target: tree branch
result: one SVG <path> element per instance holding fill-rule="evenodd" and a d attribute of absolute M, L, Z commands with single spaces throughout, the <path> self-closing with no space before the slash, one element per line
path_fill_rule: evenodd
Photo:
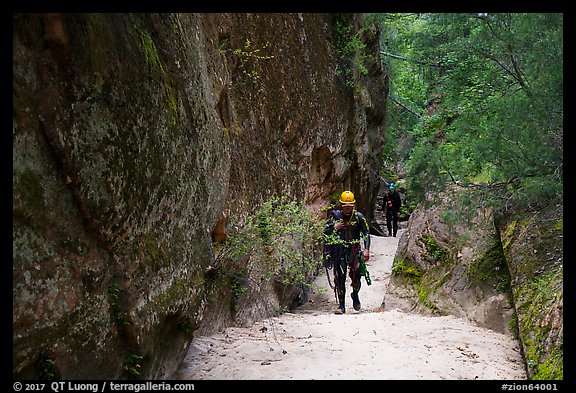
<path fill-rule="evenodd" d="M 493 61 L 497 64 L 516 80 L 523 90 L 529 95 L 531 94 L 530 86 L 524 74 L 520 68 L 513 52 L 511 44 L 502 38 L 494 29 L 491 22 L 494 22 L 494 18 L 487 14 L 479 14 L 473 14 L 473 17 L 481 20 L 485 22 L 493 36 L 504 44 L 508 52 L 512 68 L 508 67 L 500 61 L 493 55 L 487 52 L 481 53 L 488 59 Z M 509 28 L 508 24 L 504 21 L 504 25 Z"/>
<path fill-rule="evenodd" d="M 432 67 L 436 67 L 438 68 L 441 66 L 437 63 L 428 63 L 417 60 L 411 59 L 401 56 L 397 55 L 381 50 L 380 53 L 386 56 L 396 59 L 415 63 Z"/>
<path fill-rule="evenodd" d="M 420 119 L 421 117 L 421 115 L 417 113 L 413 110 L 404 104 L 400 102 L 391 95 L 387 96 L 395 103 L 401 107 L 414 115 L 418 118 Z"/>

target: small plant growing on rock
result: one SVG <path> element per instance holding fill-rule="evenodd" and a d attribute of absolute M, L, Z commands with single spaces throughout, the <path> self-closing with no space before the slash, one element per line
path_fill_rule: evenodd
<path fill-rule="evenodd" d="M 264 202 L 251 214 L 243 219 L 233 217 L 228 225 L 227 238 L 218 247 L 214 263 L 206 269 L 213 280 L 218 277 L 229 280 L 231 292 L 231 310 L 236 313 L 242 297 L 246 294 L 260 298 L 262 305 L 266 306 L 269 312 L 275 313 L 282 310 L 281 306 L 270 303 L 269 293 L 273 292 L 286 294 L 295 291 L 307 291 L 313 284 L 313 280 L 321 267 L 324 220 L 315 212 L 307 210 L 303 202 L 291 201 L 281 197 L 277 197 Z"/>
<path fill-rule="evenodd" d="M 38 376 L 40 380 L 55 380 L 60 379 L 59 373 L 54 360 L 49 357 L 44 356 L 39 360 L 37 364 L 37 368 Z"/>
<path fill-rule="evenodd" d="M 303 202 L 287 201 L 283 198 L 274 198 L 262 204 L 252 215 L 247 217 L 242 225 L 234 224 L 229 236 L 219 251 L 216 257 L 215 266 L 222 265 L 228 260 L 238 260 L 245 257 L 249 257 L 247 275 L 257 272 L 266 281 L 273 279 L 285 285 L 308 285 L 309 278 L 316 272 L 319 265 L 317 254 L 322 238 L 323 222 L 312 212 L 306 210 Z M 239 295 L 244 289 L 237 285 L 235 290 Z"/>
<path fill-rule="evenodd" d="M 133 375 L 139 375 L 140 373 L 141 366 L 140 362 L 143 360 L 143 356 L 136 354 L 131 354 L 125 358 L 124 363 L 124 367 L 127 372 Z"/>
<path fill-rule="evenodd" d="M 229 42 L 225 41 L 219 45 L 219 49 L 223 52 L 231 51 L 232 54 L 240 58 L 240 63 L 238 67 L 244 75 L 246 75 L 253 83 L 257 83 L 261 77 L 260 73 L 256 69 L 259 62 L 263 60 L 269 60 L 274 58 L 274 56 L 263 54 L 263 50 L 268 49 L 271 43 L 267 42 L 260 48 L 254 47 L 252 42 L 247 38 L 243 47 L 244 48 L 228 49 L 222 49 Z"/>

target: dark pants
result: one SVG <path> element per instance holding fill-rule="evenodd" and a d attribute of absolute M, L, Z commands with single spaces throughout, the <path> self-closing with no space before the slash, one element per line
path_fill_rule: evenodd
<path fill-rule="evenodd" d="M 345 306 L 346 282 L 346 273 L 349 272 L 349 276 L 352 280 L 352 288 L 354 292 L 359 292 L 361 286 L 360 277 L 361 279 L 360 267 L 361 250 L 354 251 L 353 249 L 346 249 L 340 259 L 338 264 L 335 267 L 335 276 L 339 306 Z"/>
<path fill-rule="evenodd" d="M 386 215 L 387 227 L 389 236 L 393 235 L 395 237 L 397 233 L 398 229 L 398 212 L 393 210 L 386 210 Z"/>

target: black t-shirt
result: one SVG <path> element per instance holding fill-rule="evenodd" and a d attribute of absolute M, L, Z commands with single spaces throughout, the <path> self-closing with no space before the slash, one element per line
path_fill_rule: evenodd
<path fill-rule="evenodd" d="M 401 204 L 401 199 L 399 194 L 396 190 L 395 192 L 387 192 L 384 197 L 382 209 L 384 211 L 389 210 L 398 212 L 400 210 Z M 388 202 L 391 202 L 391 207 L 390 205 Z"/>

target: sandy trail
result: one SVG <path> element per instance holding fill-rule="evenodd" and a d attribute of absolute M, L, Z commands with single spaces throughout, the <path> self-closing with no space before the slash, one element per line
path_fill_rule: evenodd
<path fill-rule="evenodd" d="M 347 314 L 335 315 L 336 300 L 324 273 L 316 281 L 318 286 L 308 303 L 290 313 L 260 321 L 248 328 L 231 327 L 220 333 L 209 336 L 195 338 L 177 376 L 181 380 L 327 380 L 333 379 L 392 380 L 521 380 L 526 379 L 518 342 L 510 337 L 451 316 L 433 317 L 403 312 L 397 309 L 380 309 L 399 238 L 372 236 L 371 260 L 367 264 L 373 284 L 368 286 L 363 279 L 360 294 L 363 309 L 357 313 L 352 307 L 349 297 L 351 279 L 347 279 Z"/>

